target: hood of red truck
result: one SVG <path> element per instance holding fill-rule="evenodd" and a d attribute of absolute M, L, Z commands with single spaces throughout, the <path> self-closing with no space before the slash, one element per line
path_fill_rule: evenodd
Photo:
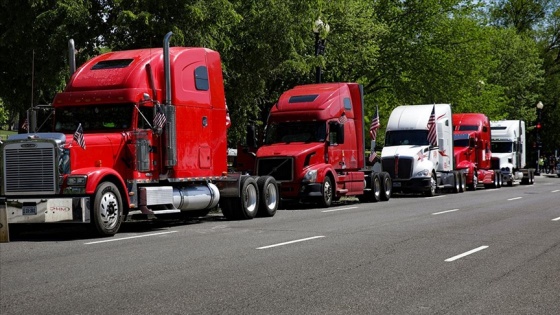
<path fill-rule="evenodd" d="M 458 168 L 465 168 L 474 161 L 474 155 L 472 151 L 469 155 L 470 149 L 467 147 L 454 147 L 454 154 L 457 167 Z"/>
<path fill-rule="evenodd" d="M 89 133 L 83 135 L 85 148 L 82 148 L 74 138 L 74 134 L 66 134 L 66 140 L 65 147 L 69 149 L 71 153 L 71 164 L 73 170 L 90 167 L 107 167 L 112 168 L 118 171 L 123 171 L 123 169 L 132 167 L 132 165 L 126 165 L 125 161 L 132 160 L 130 155 L 126 148 L 127 138 L 125 133 Z"/>
<path fill-rule="evenodd" d="M 258 149 L 256 154 L 258 158 L 281 156 L 288 156 L 292 157 L 305 156 L 309 153 L 324 149 L 325 145 L 323 142 L 315 142 L 311 143 L 278 143 L 264 146 Z"/>

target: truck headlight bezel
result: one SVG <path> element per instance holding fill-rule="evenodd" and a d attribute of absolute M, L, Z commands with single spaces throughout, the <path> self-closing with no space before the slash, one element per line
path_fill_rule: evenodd
<path fill-rule="evenodd" d="M 308 170 L 305 174 L 303 180 L 303 182 L 308 182 L 306 183 L 312 182 L 316 182 L 317 178 L 317 173 L 319 172 L 315 169 L 316 170 Z"/>
<path fill-rule="evenodd" d="M 430 173 L 431 172 L 427 169 L 424 169 L 420 171 L 415 174 L 415 177 L 427 177 Z"/>
<path fill-rule="evenodd" d="M 80 187 L 85 187 L 87 182 L 87 175 L 71 175 L 67 177 L 66 184 L 67 186 Z"/>

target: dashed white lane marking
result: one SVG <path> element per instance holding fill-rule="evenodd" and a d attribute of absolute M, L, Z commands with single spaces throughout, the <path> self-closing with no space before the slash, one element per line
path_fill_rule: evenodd
<path fill-rule="evenodd" d="M 479 247 L 474 249 L 453 257 L 446 259 L 445 262 L 451 262 L 456 260 L 474 253 L 485 249 L 489 247 L 490 246 L 481 246 Z"/>
<path fill-rule="evenodd" d="M 507 199 L 508 201 L 519 200 L 517 199 L 521 199 L 524 197 L 517 197 L 513 198 Z"/>
<path fill-rule="evenodd" d="M 271 245 L 255 248 L 258 249 L 266 249 L 281 246 L 295 243 L 300 242 L 316 239 L 320 238 L 324 238 L 326 236 L 316 236 L 312 237 L 301 239 L 285 242 Z"/>
<path fill-rule="evenodd" d="M 452 209 L 450 210 L 442 211 L 440 212 L 432 213 L 432 215 L 437 215 L 446 213 L 458 211 L 460 209 Z"/>
<path fill-rule="evenodd" d="M 339 208 L 328 210 L 320 211 L 324 213 L 329 212 L 341 211 L 346 210 L 355 209 L 359 207 L 349 207 L 345 208 Z"/>
<path fill-rule="evenodd" d="M 175 233 L 178 231 L 167 231 L 169 232 L 164 232 L 148 234 L 142 235 L 134 236 L 119 238 L 109 239 L 105 240 L 97 241 L 92 242 L 84 243 L 86 245 L 103 243 L 119 241 L 133 239 L 147 237 L 151 236 L 155 236 L 173 233 Z"/>
<path fill-rule="evenodd" d="M 560 217 L 557 218 L 553 219 L 551 220 L 553 221 L 560 221 Z"/>
<path fill-rule="evenodd" d="M 550 191 L 553 193 L 559 192 L 560 190 L 552 190 L 554 191 Z"/>
<path fill-rule="evenodd" d="M 440 198 L 447 197 L 444 195 L 437 195 L 439 196 L 426 197 L 423 199 L 431 199 Z"/>

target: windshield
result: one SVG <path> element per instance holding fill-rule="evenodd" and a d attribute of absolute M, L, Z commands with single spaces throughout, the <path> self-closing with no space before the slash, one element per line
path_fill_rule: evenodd
<path fill-rule="evenodd" d="M 387 131 L 385 138 L 385 146 L 411 145 L 429 145 L 427 137 L 428 137 L 428 130 L 396 130 L 394 131 Z"/>
<path fill-rule="evenodd" d="M 66 133 L 76 131 L 77 127 L 81 123 L 84 130 L 95 131 L 112 131 L 117 130 L 130 129 L 133 115 L 134 106 L 130 104 L 110 104 L 106 105 L 96 105 L 65 107 L 57 108 L 55 112 L 55 131 Z"/>
<path fill-rule="evenodd" d="M 491 149 L 493 153 L 509 153 L 513 152 L 512 147 L 513 149 L 513 143 L 511 142 L 496 142 L 494 141 L 493 140 Z"/>
<path fill-rule="evenodd" d="M 466 139 L 455 139 L 454 142 L 454 146 L 457 147 L 468 147 L 469 145 L 469 140 L 468 138 Z"/>
<path fill-rule="evenodd" d="M 273 123 L 267 126 L 265 144 L 298 142 L 324 142 L 326 138 L 326 124 L 323 120 L 322 122 L 293 122 Z"/>

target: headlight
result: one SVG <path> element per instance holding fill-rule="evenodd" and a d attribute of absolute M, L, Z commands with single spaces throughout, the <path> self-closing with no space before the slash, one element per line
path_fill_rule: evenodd
<path fill-rule="evenodd" d="M 502 167 L 501 170 L 503 172 L 508 172 L 509 174 L 510 170 L 509 167 Z"/>
<path fill-rule="evenodd" d="M 465 174 L 468 174 L 469 173 L 469 169 L 467 168 L 463 169 L 461 169 L 461 172 Z"/>
<path fill-rule="evenodd" d="M 311 171 L 307 171 L 304 177 L 303 181 L 306 182 L 315 182 L 317 178 L 317 170 L 309 170 Z"/>
<path fill-rule="evenodd" d="M 87 177 L 88 176 L 82 175 L 78 176 L 68 176 L 67 181 L 67 185 L 70 186 L 84 186 L 86 185 Z"/>
<path fill-rule="evenodd" d="M 415 176 L 417 177 L 420 176 L 428 176 L 429 173 L 430 175 L 430 171 L 428 169 L 424 169 L 424 170 L 417 172 Z"/>

